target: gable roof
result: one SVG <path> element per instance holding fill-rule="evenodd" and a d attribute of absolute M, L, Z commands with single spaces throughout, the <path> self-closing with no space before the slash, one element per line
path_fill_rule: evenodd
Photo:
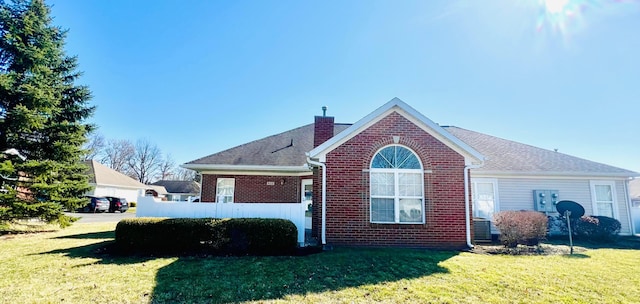
<path fill-rule="evenodd" d="M 442 128 L 476 149 L 485 156 L 485 165 L 477 169 L 472 169 L 473 173 L 494 174 L 507 174 L 511 173 L 535 175 L 563 175 L 586 176 L 617 176 L 624 177 L 639 176 L 636 172 L 599 163 L 561 153 L 524 144 L 452 126 Z"/>
<path fill-rule="evenodd" d="M 307 125 L 257 140 L 238 146 L 186 163 L 182 167 L 195 170 L 229 170 L 241 168 L 247 170 L 260 170 L 260 168 L 277 170 L 279 167 L 283 171 L 308 171 L 305 153 L 313 149 L 314 123 Z M 338 123 L 334 125 L 334 134 L 338 134 L 347 128 L 351 124 L 340 124 Z"/>
<path fill-rule="evenodd" d="M 145 189 L 146 185 L 126 175 L 112 169 L 94 160 L 89 160 L 84 162 L 89 166 L 89 172 L 90 178 L 89 182 L 95 184 L 99 186 L 114 186 L 119 187 L 141 189 Z"/>
<path fill-rule="evenodd" d="M 588 176 L 629 177 L 640 176 L 639 173 L 607 165 L 501 138 L 456 127 L 440 127 L 398 99 L 395 98 L 355 124 L 334 124 L 334 138 L 313 149 L 314 123 L 310 124 L 251 142 L 186 163 L 183 167 L 199 171 L 216 170 L 226 170 L 230 173 L 240 170 L 269 171 L 310 172 L 306 164 L 306 153 L 313 157 L 344 140 L 348 140 L 349 132 L 355 132 L 369 125 L 373 119 L 390 111 L 401 111 L 413 121 L 420 121 L 436 135 L 446 139 L 452 145 L 470 152 L 472 157 L 482 158 L 485 162 L 482 167 L 470 170 L 475 174 L 502 175 Z"/>
<path fill-rule="evenodd" d="M 441 142 L 461 155 L 465 157 L 465 161 L 469 164 L 481 164 L 484 158 L 483 155 L 470 146 L 443 129 L 438 125 L 420 113 L 398 98 L 396 97 L 374 111 L 349 127 L 345 131 L 338 134 L 312 150 L 308 154 L 309 158 L 318 159 L 324 163 L 327 154 L 364 130 L 390 114 L 395 112 L 401 115 Z"/>
<path fill-rule="evenodd" d="M 200 184 L 194 181 L 169 180 L 161 180 L 156 182 L 152 183 L 152 185 L 157 186 L 163 186 L 166 190 L 166 192 L 171 193 L 200 193 Z"/>

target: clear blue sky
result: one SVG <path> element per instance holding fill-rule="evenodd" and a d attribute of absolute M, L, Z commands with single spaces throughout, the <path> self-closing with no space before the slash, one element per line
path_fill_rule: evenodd
<path fill-rule="evenodd" d="M 202 1 L 51 0 L 54 23 L 68 29 L 67 54 L 77 55 L 84 75 L 79 83 L 90 86 L 97 110 L 92 120 L 107 139 L 149 139 L 181 164 L 256 139 L 311 123 L 324 104 L 337 122 L 355 122 L 396 96 L 441 125 L 453 125 L 516 141 L 640 172 L 640 1 L 567 0 L 407 1 Z"/>

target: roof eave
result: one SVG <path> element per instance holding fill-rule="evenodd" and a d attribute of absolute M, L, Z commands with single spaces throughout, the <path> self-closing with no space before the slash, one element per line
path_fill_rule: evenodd
<path fill-rule="evenodd" d="M 244 172 L 267 173 L 285 173 L 298 174 L 302 173 L 306 174 L 312 172 L 307 165 L 293 166 L 251 165 L 235 165 L 213 164 L 183 164 L 181 167 L 201 172 Z"/>
<path fill-rule="evenodd" d="M 516 177 L 520 178 L 533 177 L 563 177 L 586 178 L 607 178 L 605 177 L 620 179 L 628 179 L 636 177 L 640 177 L 640 173 L 634 172 L 582 172 L 578 171 L 574 172 L 570 171 L 508 171 L 492 170 L 472 169 L 471 172 L 474 175 L 485 176 L 508 177 Z"/>

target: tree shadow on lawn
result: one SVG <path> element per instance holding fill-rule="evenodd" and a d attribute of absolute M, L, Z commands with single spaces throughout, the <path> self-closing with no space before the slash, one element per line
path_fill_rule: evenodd
<path fill-rule="evenodd" d="M 115 237 L 115 232 L 113 231 L 103 231 L 101 232 L 96 232 L 79 234 L 71 235 L 66 235 L 57 237 L 54 239 L 114 239 Z"/>
<path fill-rule="evenodd" d="M 459 254 L 455 251 L 435 251 L 411 249 L 381 248 L 377 249 L 357 248 L 339 248 L 321 253 L 302 256 L 198 256 L 163 255 L 158 256 L 114 254 L 115 241 L 109 240 L 93 244 L 44 252 L 39 254 L 63 254 L 72 258 L 94 258 L 99 260 L 91 264 L 131 264 L 143 262 L 161 257 L 180 257 L 176 261 L 158 270 L 152 298 L 152 303 L 234 303 L 244 301 L 282 299 L 289 295 L 300 295 L 341 290 L 352 287 L 417 278 L 439 273 L 447 273 L 448 269 L 442 267 L 438 264 Z M 75 238 L 92 238 L 90 234 L 71 236 Z M 99 232 L 95 238 L 104 236 Z"/>
<path fill-rule="evenodd" d="M 153 294 L 153 302 L 166 303 L 182 302 L 233 303 L 244 301 L 252 301 L 282 299 L 289 295 L 302 295 L 321 292 L 342 290 L 347 288 L 422 277 L 438 273 L 448 273 L 447 269 L 438 264 L 458 254 L 453 251 L 435 251 L 404 249 L 389 249 L 339 248 L 335 250 L 307 256 L 236 257 L 182 258 L 175 262 L 160 269 L 156 276 L 156 284 Z"/>

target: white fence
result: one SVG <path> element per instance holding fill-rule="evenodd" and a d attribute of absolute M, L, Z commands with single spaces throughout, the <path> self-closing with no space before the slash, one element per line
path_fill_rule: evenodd
<path fill-rule="evenodd" d="M 298 231 L 298 242 L 303 245 L 305 236 L 305 215 L 306 205 L 299 203 L 201 203 L 179 202 L 157 201 L 152 197 L 139 197 L 137 202 L 136 217 L 156 217 L 179 218 L 275 218 L 291 220 L 296 226 Z"/>

